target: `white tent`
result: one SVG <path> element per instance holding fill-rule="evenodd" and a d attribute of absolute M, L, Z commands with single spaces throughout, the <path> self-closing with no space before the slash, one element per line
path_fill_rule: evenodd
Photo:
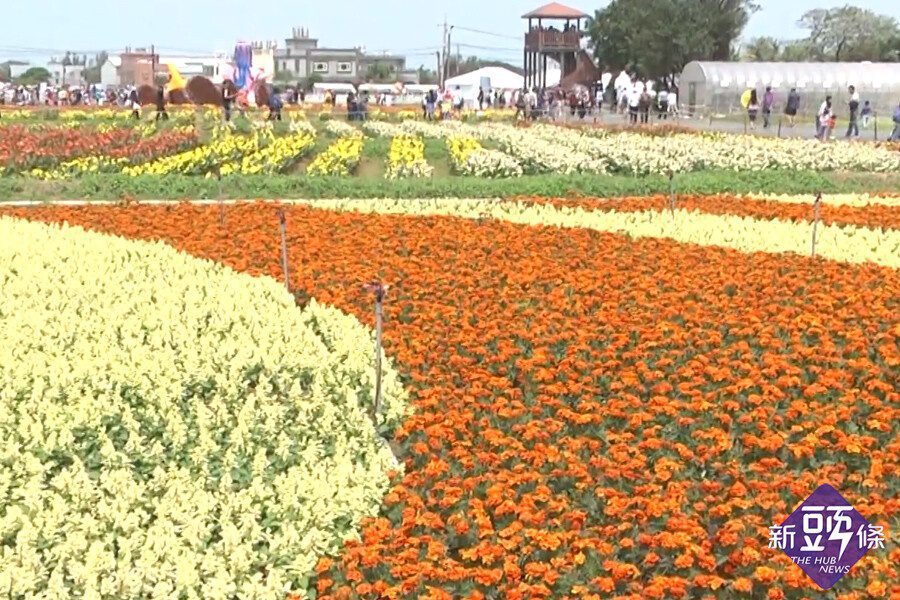
<path fill-rule="evenodd" d="M 315 92 L 324 94 L 328 89 L 334 93 L 343 93 L 356 92 L 356 87 L 349 83 L 316 83 L 312 86 Z"/>
<path fill-rule="evenodd" d="M 472 106 L 477 100 L 479 89 L 486 83 L 486 91 L 499 90 L 503 91 L 520 90 L 524 87 L 524 77 L 506 68 L 493 66 L 494 67 L 486 67 L 445 80 L 445 88 L 455 93 L 458 88 L 466 102 Z"/>

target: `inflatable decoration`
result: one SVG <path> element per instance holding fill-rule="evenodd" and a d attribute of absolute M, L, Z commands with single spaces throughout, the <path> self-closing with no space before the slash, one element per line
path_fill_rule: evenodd
<path fill-rule="evenodd" d="M 170 63 L 168 66 L 168 82 L 166 86 L 169 102 L 176 105 L 189 104 L 189 97 L 186 90 L 187 83 L 176 66 Z"/>
<path fill-rule="evenodd" d="M 234 51 L 235 77 L 234 82 L 238 90 L 244 90 L 248 88 L 252 80 L 251 73 L 253 49 L 250 43 L 239 41 L 236 45 Z"/>
<path fill-rule="evenodd" d="M 222 104 L 222 97 L 220 92 L 210 80 L 202 76 L 195 76 L 188 82 L 186 90 L 189 97 L 195 104 L 221 106 Z"/>

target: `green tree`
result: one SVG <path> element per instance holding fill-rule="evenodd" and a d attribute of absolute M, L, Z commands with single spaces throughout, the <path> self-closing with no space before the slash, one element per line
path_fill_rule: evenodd
<path fill-rule="evenodd" d="M 438 84 L 438 78 L 437 74 L 434 70 L 428 69 L 422 64 L 417 70 L 418 78 L 419 83 L 424 84 Z"/>
<path fill-rule="evenodd" d="M 689 0 L 689 4 L 699 4 L 700 14 L 705 15 L 706 21 L 706 32 L 712 43 L 711 59 L 721 61 L 729 60 L 732 54 L 732 46 L 739 37 L 747 24 L 751 15 L 760 8 L 753 0 Z M 676 28 L 681 24 L 677 22 L 666 23 L 667 29 Z"/>
<path fill-rule="evenodd" d="M 283 83 L 287 83 L 291 82 L 295 79 L 293 75 L 290 71 L 284 70 L 276 70 L 273 79 L 276 82 Z"/>
<path fill-rule="evenodd" d="M 366 80 L 369 82 L 388 82 L 395 77 L 395 69 L 393 65 L 382 61 L 378 61 L 368 65 L 366 72 Z"/>
<path fill-rule="evenodd" d="M 11 78 L 11 71 L 9 63 L 0 64 L 0 81 L 9 81 Z"/>
<path fill-rule="evenodd" d="M 716 58 L 716 41 L 710 29 L 717 22 L 703 0 L 613 0 L 606 8 L 597 11 L 589 30 L 595 56 L 601 66 L 615 70 L 635 70 L 644 77 L 663 78 L 671 82 L 689 61 Z"/>
<path fill-rule="evenodd" d="M 771 62 L 781 60 L 781 58 L 784 46 L 782 42 L 772 37 L 759 37 L 753 39 L 746 43 L 742 49 L 741 58 L 748 61 L 761 62 Z"/>
<path fill-rule="evenodd" d="M 316 83 L 322 83 L 323 79 L 321 74 L 313 72 L 308 75 L 305 79 L 305 87 L 308 91 L 312 91 Z"/>
<path fill-rule="evenodd" d="M 839 8 L 829 9 L 814 9 L 804 14 L 798 24 L 803 28 L 809 30 L 808 43 L 813 50 L 817 59 L 831 61 L 885 61 L 900 60 L 900 27 L 894 18 L 855 6 L 848 5 Z"/>
<path fill-rule="evenodd" d="M 751 0 L 612 0 L 605 8 L 597 11 L 589 29 L 593 43 L 595 56 L 602 65 L 615 69 L 634 68 L 646 76 L 671 78 L 682 70 L 685 64 L 693 60 L 731 60 L 735 53 L 734 43 L 739 37 L 751 15 L 759 7 Z"/>
<path fill-rule="evenodd" d="M 785 43 L 780 54 L 779 60 L 786 62 L 807 62 L 821 60 L 818 51 L 809 41 L 805 40 L 794 40 Z"/>
<path fill-rule="evenodd" d="M 95 56 L 92 66 L 85 68 L 83 72 L 83 76 L 87 84 L 99 84 L 101 81 L 101 71 L 103 64 L 108 60 L 108 52 L 102 51 Z"/>
<path fill-rule="evenodd" d="M 41 83 L 50 81 L 51 76 L 50 72 L 46 69 L 42 67 L 32 67 L 25 71 L 22 75 L 17 78 L 15 82 L 20 85 L 35 85 Z"/>

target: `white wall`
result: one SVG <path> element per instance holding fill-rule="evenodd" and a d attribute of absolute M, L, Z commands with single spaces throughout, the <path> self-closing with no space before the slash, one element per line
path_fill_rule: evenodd
<path fill-rule="evenodd" d="M 100 76 L 101 81 L 100 82 L 102 86 L 110 86 L 115 87 L 120 85 L 120 80 L 117 68 L 113 65 L 111 61 L 107 60 L 101 67 Z"/>

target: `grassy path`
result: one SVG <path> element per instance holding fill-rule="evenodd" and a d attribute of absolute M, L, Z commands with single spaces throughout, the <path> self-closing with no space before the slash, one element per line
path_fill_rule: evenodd
<path fill-rule="evenodd" d="M 390 147 L 390 138 L 380 137 L 367 138 L 363 147 L 362 156 L 357 171 L 357 177 L 365 179 L 383 179 L 385 174 L 387 159 Z"/>

